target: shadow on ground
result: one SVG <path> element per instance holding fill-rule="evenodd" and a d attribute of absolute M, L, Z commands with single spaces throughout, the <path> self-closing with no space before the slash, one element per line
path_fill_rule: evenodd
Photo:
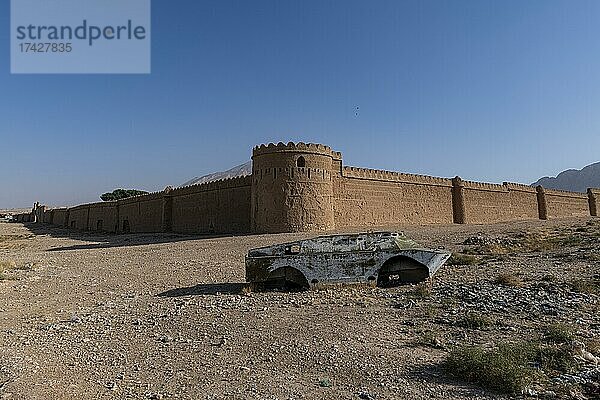
<path fill-rule="evenodd" d="M 46 251 L 64 251 L 96 249 L 154 244 L 168 243 L 193 240 L 199 240 L 238 236 L 244 235 L 226 234 L 202 234 L 194 235 L 170 233 L 147 233 L 117 234 L 109 233 L 77 231 L 39 223 L 30 223 L 24 225 L 29 231 L 36 235 L 46 235 L 58 238 L 65 238 L 82 241 L 93 242 L 93 243 L 50 248 Z"/>
<path fill-rule="evenodd" d="M 163 292 L 157 295 L 159 297 L 176 297 L 200 295 L 230 294 L 231 295 L 243 293 L 243 289 L 248 284 L 244 283 L 218 283 L 214 284 L 201 284 L 190 287 L 186 287 L 173 289 Z"/>

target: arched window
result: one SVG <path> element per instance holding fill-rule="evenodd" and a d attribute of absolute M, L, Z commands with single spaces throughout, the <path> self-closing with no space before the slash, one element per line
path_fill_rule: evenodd
<path fill-rule="evenodd" d="M 305 160 L 303 156 L 299 156 L 297 160 L 297 167 L 302 168 L 304 168 L 306 164 Z"/>

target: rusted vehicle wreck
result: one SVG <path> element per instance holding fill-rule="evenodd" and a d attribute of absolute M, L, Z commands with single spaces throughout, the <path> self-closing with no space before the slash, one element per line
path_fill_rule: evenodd
<path fill-rule="evenodd" d="M 326 285 L 361 284 L 384 287 L 420 282 L 432 276 L 446 261 L 451 256 L 448 252 L 423 248 L 417 243 L 396 232 L 367 233 L 325 236 L 250 250 L 246 258 L 246 279 L 256 290 L 284 289 L 291 290 L 312 289 Z"/>

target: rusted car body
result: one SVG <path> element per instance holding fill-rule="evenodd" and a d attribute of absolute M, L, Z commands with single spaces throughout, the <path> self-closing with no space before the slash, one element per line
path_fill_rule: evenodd
<path fill-rule="evenodd" d="M 325 236 L 250 250 L 246 258 L 246 280 L 256 288 L 265 290 L 279 288 L 294 289 L 311 289 L 326 285 L 347 284 L 365 284 L 386 287 L 423 281 L 432 276 L 450 256 L 448 252 L 423 248 L 400 233 L 396 232 L 367 233 Z"/>

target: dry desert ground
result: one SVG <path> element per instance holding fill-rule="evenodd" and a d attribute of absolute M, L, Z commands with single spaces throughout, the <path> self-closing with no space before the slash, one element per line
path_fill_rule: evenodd
<path fill-rule="evenodd" d="M 105 235 L 75 232 L 39 224 L 0 224 L 0 399 L 404 399 L 599 398 L 600 321 L 598 287 L 600 280 L 600 220 L 590 218 L 483 225 L 464 225 L 397 228 L 424 245 L 459 253 L 428 284 L 390 288 L 352 287 L 293 293 L 255 293 L 244 290 L 244 254 L 251 248 L 313 236 L 309 234 L 294 234 L 209 237 L 168 234 Z M 535 355 L 522 366 L 494 371 L 490 369 L 498 347 L 515 349 L 535 343 Z M 468 372 L 474 354 L 484 357 Z"/>

